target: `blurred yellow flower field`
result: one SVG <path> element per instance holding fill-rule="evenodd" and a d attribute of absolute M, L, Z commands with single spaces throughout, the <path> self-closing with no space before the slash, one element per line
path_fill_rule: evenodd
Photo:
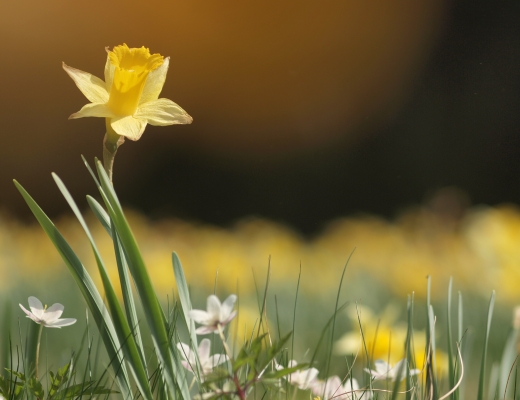
<path fill-rule="evenodd" d="M 514 206 L 505 205 L 497 208 L 474 208 L 455 224 L 450 224 L 425 209 L 417 209 L 403 214 L 393 222 L 370 216 L 339 219 L 329 224 L 320 235 L 307 240 L 286 226 L 260 219 L 244 220 L 227 229 L 175 220 L 150 221 L 138 213 L 127 213 L 158 293 L 170 295 L 174 284 L 170 252 L 177 251 L 185 269 L 188 281 L 211 292 L 215 285 L 229 293 L 239 290 L 244 293 L 254 290 L 253 271 L 257 271 L 262 280 L 270 257 L 273 282 L 295 285 L 301 264 L 302 272 L 301 291 L 317 295 L 325 291 L 336 290 L 341 271 L 351 252 L 355 249 L 348 266 L 347 280 L 352 281 L 362 274 L 367 275 L 387 286 L 389 291 L 401 299 L 414 291 L 417 298 L 424 298 L 426 291 L 426 275 L 432 275 L 438 287 L 446 287 L 450 276 L 458 287 L 488 295 L 493 288 L 499 290 L 501 299 L 515 304 L 520 298 L 516 283 L 520 277 L 520 247 L 520 211 Z M 36 276 L 42 279 L 53 274 L 67 273 L 61 259 L 41 228 L 35 224 L 25 225 L 4 215 L 0 220 L 0 284 L 4 290 Z M 92 275 L 96 277 L 94 260 L 89 246 L 79 225 L 72 217 L 62 217 L 57 224 Z M 116 271 L 111 239 L 88 211 L 87 219 L 99 247 L 116 281 Z M 433 294 L 444 296 L 445 290 Z"/>

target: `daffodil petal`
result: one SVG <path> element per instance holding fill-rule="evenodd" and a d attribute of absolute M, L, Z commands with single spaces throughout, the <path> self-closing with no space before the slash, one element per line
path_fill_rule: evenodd
<path fill-rule="evenodd" d="M 106 104 L 94 103 L 89 103 L 82 107 L 81 110 L 69 116 L 69 119 L 76 119 L 86 117 L 94 117 L 113 118 L 117 117 L 110 109 Z"/>
<path fill-rule="evenodd" d="M 110 92 L 112 85 L 114 76 L 115 66 L 110 62 L 110 58 L 107 54 L 107 60 L 105 66 L 104 72 L 105 82 L 105 87 L 108 92 Z M 106 49 L 107 53 L 109 52 L 108 46 Z"/>
<path fill-rule="evenodd" d="M 147 124 L 146 120 L 138 118 L 134 118 L 133 116 L 127 116 L 125 117 L 112 119 L 110 123 L 112 127 L 116 133 L 129 139 L 135 141 L 139 139 L 143 133 Z"/>
<path fill-rule="evenodd" d="M 190 124 L 193 120 L 191 116 L 177 104 L 170 100 L 165 98 L 161 98 L 156 100 L 141 104 L 134 115 L 137 118 L 144 119 L 150 124 L 156 126 L 164 126 L 176 124 Z"/>
<path fill-rule="evenodd" d="M 48 323 L 51 323 L 59 319 L 59 318 L 62 314 L 64 309 L 63 305 L 59 303 L 56 303 L 52 305 L 52 306 L 45 310 L 44 316 L 44 320 Z"/>
<path fill-rule="evenodd" d="M 73 80 L 81 91 L 90 102 L 95 103 L 106 103 L 109 98 L 109 94 L 103 81 L 95 76 L 89 73 L 71 67 L 63 63 L 63 68 Z"/>
<path fill-rule="evenodd" d="M 44 309 L 43 305 L 40 300 L 33 296 L 30 296 L 28 299 L 29 305 L 32 313 L 36 318 L 41 319 L 42 319 L 44 313 Z"/>
<path fill-rule="evenodd" d="M 144 104 L 153 100 L 157 100 L 166 80 L 166 76 L 169 65 L 169 57 L 166 57 L 160 67 L 150 72 L 148 76 L 144 87 L 142 92 L 141 97 L 139 104 Z"/>

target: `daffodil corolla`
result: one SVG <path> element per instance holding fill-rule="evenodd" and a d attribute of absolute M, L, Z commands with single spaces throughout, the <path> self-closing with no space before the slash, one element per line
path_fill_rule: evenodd
<path fill-rule="evenodd" d="M 374 380 L 378 380 L 391 379 L 392 381 L 401 380 L 406 376 L 406 368 L 408 368 L 408 364 L 406 360 L 402 359 L 396 363 L 393 367 L 384 360 L 377 360 L 374 362 L 375 366 L 375 370 L 365 368 L 366 372 L 370 373 Z M 420 373 L 420 369 L 409 369 L 409 375 L 411 376 L 416 375 Z"/>
<path fill-rule="evenodd" d="M 26 316 L 35 322 L 49 328 L 59 328 L 71 325 L 75 323 L 77 319 L 69 318 L 60 319 L 59 317 L 63 314 L 64 307 L 61 303 L 56 303 L 49 307 L 44 307 L 40 300 L 35 297 L 31 296 L 28 300 L 31 311 L 29 311 L 20 304 L 19 305 L 23 311 L 28 315 Z"/>
<path fill-rule="evenodd" d="M 227 325 L 236 315 L 237 311 L 233 311 L 234 303 L 236 302 L 237 296 L 232 293 L 222 304 L 216 295 L 210 295 L 207 300 L 207 311 L 201 310 L 189 310 L 189 317 L 202 326 L 196 329 L 196 333 L 202 335 L 218 331 L 220 327 Z"/>
<path fill-rule="evenodd" d="M 107 135 L 116 134 L 135 141 L 141 137 L 147 124 L 162 126 L 177 124 L 190 124 L 193 120 L 181 107 L 169 99 L 158 98 L 164 84 L 169 64 L 169 57 L 165 58 L 159 54 L 151 54 L 147 48 L 130 48 L 124 44 L 114 47 L 112 51 L 107 50 L 108 54 L 104 72 L 105 82 L 89 73 L 71 67 L 63 63 L 63 68 L 74 81 L 79 89 L 91 103 L 87 104 L 79 111 L 73 114 L 68 118 L 73 119 L 85 117 L 106 117 Z M 115 142 L 114 138 L 110 139 Z"/>
<path fill-rule="evenodd" d="M 210 351 L 211 343 L 209 339 L 203 339 L 199 345 L 197 352 L 198 358 L 200 364 L 201 372 L 203 376 L 210 374 L 215 367 L 227 361 L 228 359 L 227 355 L 221 354 L 215 354 L 210 357 Z M 182 343 L 178 343 L 177 347 L 184 359 L 182 362 L 183 366 L 190 371 L 193 372 L 197 362 L 195 354 L 187 344 Z"/>

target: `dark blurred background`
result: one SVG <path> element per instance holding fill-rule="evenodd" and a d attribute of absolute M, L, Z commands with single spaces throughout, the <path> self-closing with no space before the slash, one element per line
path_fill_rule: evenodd
<path fill-rule="evenodd" d="M 11 182 L 16 177 L 51 216 L 66 212 L 66 205 L 50 176 L 52 170 L 60 176 L 80 203 L 86 193 L 96 193 L 79 154 L 90 160 L 100 156 L 105 124 L 99 117 L 68 121 L 67 117 L 88 102 L 61 68 L 61 62 L 102 77 L 106 54 L 103 48 L 125 43 L 132 47 L 145 46 L 172 59 L 162 96 L 179 103 L 194 119 L 192 126 L 148 127 L 139 143 L 126 142 L 117 154 L 114 183 L 123 202 L 153 217 L 173 216 L 225 226 L 249 214 L 288 223 L 305 234 L 314 234 L 335 217 L 360 213 L 373 213 L 390 217 L 407 207 L 428 201 L 442 188 L 455 187 L 475 204 L 520 203 L 520 133 L 520 1 L 379 0 L 278 1 L 182 0 L 137 2 L 0 0 L 0 32 L 2 52 L 0 67 L 0 107 L 2 144 L 0 148 L 0 207 L 20 218 L 29 218 L 29 211 Z"/>

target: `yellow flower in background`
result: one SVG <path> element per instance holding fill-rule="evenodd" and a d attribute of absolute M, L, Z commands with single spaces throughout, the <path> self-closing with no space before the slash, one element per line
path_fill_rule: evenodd
<path fill-rule="evenodd" d="M 116 134 L 135 141 L 141 137 L 147 124 L 162 126 L 177 124 L 190 124 L 193 120 L 181 107 L 169 99 L 158 98 L 164 84 L 169 64 L 169 57 L 165 58 L 159 54 L 151 54 L 148 48 L 130 48 L 124 44 L 116 47 L 111 51 L 107 50 L 108 54 L 104 72 L 105 82 L 91 74 L 68 66 L 63 62 L 63 68 L 74 81 L 80 90 L 91 103 L 87 104 L 79 111 L 71 115 L 70 119 L 86 117 L 101 117 L 106 118 L 107 132 L 108 136 Z M 110 142 L 116 142 L 117 138 L 111 137 Z"/>
<path fill-rule="evenodd" d="M 351 322 L 353 329 L 342 336 L 335 344 L 334 351 L 339 355 L 358 355 L 362 357 L 366 357 L 365 344 L 370 358 L 375 359 L 387 360 L 392 364 L 399 362 L 404 356 L 404 345 L 408 331 L 407 324 L 398 321 L 399 311 L 395 305 L 389 304 L 378 316 L 369 308 L 365 306 L 352 306 L 347 309 L 347 315 Z M 420 370 L 424 369 L 426 342 L 425 330 L 413 330 L 413 353 L 415 360 L 415 366 Z M 447 373 L 448 358 L 446 354 L 437 348 L 435 355 L 438 375 L 443 375 Z M 361 322 L 363 335 L 362 337 L 359 326 L 359 318 Z"/>

